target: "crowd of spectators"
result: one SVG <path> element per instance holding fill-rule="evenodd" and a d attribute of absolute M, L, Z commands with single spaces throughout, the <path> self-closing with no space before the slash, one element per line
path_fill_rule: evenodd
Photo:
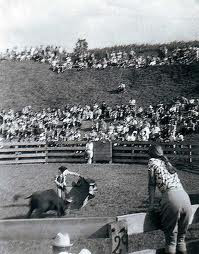
<path fill-rule="evenodd" d="M 136 100 L 132 99 L 125 105 L 116 105 L 111 107 L 104 103 L 98 105 L 97 103 L 91 106 L 87 105 L 83 106 L 79 105 L 67 105 L 62 109 L 47 108 L 35 113 L 31 106 L 27 106 L 20 111 L 15 111 L 11 109 L 7 111 L 3 110 L 0 113 L 0 136 L 1 142 L 9 142 L 14 141 L 18 142 L 29 141 L 27 142 L 36 141 L 52 142 L 61 141 L 86 141 L 90 140 L 97 141 L 145 141 L 156 140 L 164 142 L 173 141 L 181 141 L 186 140 L 187 135 L 193 133 L 199 133 L 199 99 L 188 99 L 183 97 L 168 105 L 164 104 L 150 105 L 146 107 L 139 106 Z"/>
<path fill-rule="evenodd" d="M 100 56 L 91 51 L 87 50 L 81 54 L 69 53 L 62 47 L 46 46 L 48 47 L 41 46 L 33 48 L 35 47 L 26 48 L 22 50 L 18 50 L 17 48 L 9 49 L 3 54 L 1 54 L 1 59 L 7 59 L 15 61 L 19 61 L 32 60 L 42 63 L 46 63 L 50 65 L 50 69 L 55 72 L 59 73 L 63 72 L 68 69 L 74 69 L 81 70 L 89 68 L 100 69 L 104 69 L 110 67 L 117 67 L 126 68 L 130 67 L 135 68 L 141 68 L 149 66 L 165 65 L 180 64 L 185 64 L 187 65 L 199 60 L 199 47 L 187 46 L 181 47 L 177 47 L 171 50 L 170 50 L 165 46 L 158 49 L 155 54 L 148 54 L 145 52 L 137 52 L 133 49 L 129 51 L 124 50 L 110 50 Z"/>

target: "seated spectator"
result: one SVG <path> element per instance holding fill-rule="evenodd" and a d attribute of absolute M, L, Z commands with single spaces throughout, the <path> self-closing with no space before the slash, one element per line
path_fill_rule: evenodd
<path fill-rule="evenodd" d="M 153 125 L 151 129 L 150 138 L 153 140 L 155 140 L 160 136 L 161 132 L 160 127 L 157 125 Z"/>
<path fill-rule="evenodd" d="M 128 141 L 136 141 L 137 139 L 137 131 L 134 131 L 127 133 L 125 137 L 125 140 Z"/>
<path fill-rule="evenodd" d="M 70 251 L 73 245 L 74 244 L 71 244 L 69 235 L 68 233 L 62 234 L 61 232 L 56 235 L 56 236 L 53 240 L 52 246 L 52 250 L 53 254 L 72 254 L 71 251 Z M 91 252 L 87 249 L 83 248 L 79 253 L 80 254 L 91 254 Z"/>
<path fill-rule="evenodd" d="M 179 132 L 176 136 L 176 137 L 175 141 L 179 142 L 183 142 L 184 140 L 184 136 L 180 133 Z"/>
<path fill-rule="evenodd" d="M 179 99 L 171 105 L 164 105 L 160 104 L 145 108 L 141 107 L 134 107 L 136 101 L 126 105 L 118 105 L 110 107 L 104 103 L 100 106 L 96 104 L 83 106 L 79 105 L 66 106 L 63 110 L 59 109 L 44 109 L 39 112 L 34 112 L 31 106 L 24 107 L 21 111 L 15 112 L 11 108 L 7 111 L 3 110 L 0 114 L 0 134 L 3 139 L 7 141 L 17 140 L 18 141 L 45 141 L 50 142 L 52 141 L 83 140 L 84 136 L 82 125 L 83 121 L 90 121 L 90 125 L 91 131 L 95 140 L 114 140 L 118 139 L 123 140 L 128 132 L 132 134 L 133 131 L 137 131 L 138 140 L 155 140 L 160 137 L 163 141 L 174 140 L 178 130 L 186 139 L 186 135 L 199 132 L 199 120 L 198 118 L 199 100 L 195 99 Z M 175 106 L 177 110 L 172 112 Z"/>
<path fill-rule="evenodd" d="M 71 244 L 69 235 L 66 233 L 67 234 L 58 233 L 55 238 L 52 245 L 53 254 L 69 254 L 71 253 L 70 250 L 73 245 L 74 244 Z"/>

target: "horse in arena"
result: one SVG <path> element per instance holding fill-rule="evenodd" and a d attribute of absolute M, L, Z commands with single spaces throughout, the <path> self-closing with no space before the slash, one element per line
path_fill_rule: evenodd
<path fill-rule="evenodd" d="M 36 210 L 35 216 L 39 218 L 42 217 L 42 214 L 52 210 L 57 212 L 57 216 L 65 216 L 65 209 L 68 215 L 71 210 L 84 208 L 83 207 L 87 204 L 90 199 L 94 198 L 97 191 L 97 186 L 94 180 L 89 178 L 80 177 L 78 181 L 72 183 L 72 186 L 69 190 L 65 200 L 59 197 L 55 190 L 51 189 L 42 191 L 37 191 L 24 199 L 30 199 L 29 204 L 29 210 L 26 216 L 28 218 L 30 218 L 34 210 Z M 13 199 L 16 201 L 24 195 L 15 195 Z"/>

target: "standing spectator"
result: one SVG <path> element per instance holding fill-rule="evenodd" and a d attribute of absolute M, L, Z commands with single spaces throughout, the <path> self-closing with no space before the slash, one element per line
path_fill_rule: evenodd
<path fill-rule="evenodd" d="M 86 145 L 86 151 L 85 149 L 86 154 L 86 158 L 88 159 L 87 163 L 90 164 L 92 164 L 93 155 L 93 151 L 94 145 L 91 139 L 89 139 L 88 143 Z"/>
<path fill-rule="evenodd" d="M 162 147 L 158 145 L 152 145 L 149 149 L 149 155 L 150 157 L 148 165 L 149 178 L 148 182 L 149 200 L 149 208 L 153 210 L 154 206 L 155 190 L 157 186 L 162 195 L 161 202 L 161 212 L 160 210 L 162 228 L 164 232 L 166 245 L 165 246 L 165 253 L 170 254 L 175 254 L 177 249 L 179 254 L 187 254 L 185 239 L 186 234 L 188 229 L 189 221 L 191 217 L 192 211 L 190 200 L 188 195 L 184 189 L 181 183 L 175 168 L 171 164 L 166 156 L 164 156 Z"/>

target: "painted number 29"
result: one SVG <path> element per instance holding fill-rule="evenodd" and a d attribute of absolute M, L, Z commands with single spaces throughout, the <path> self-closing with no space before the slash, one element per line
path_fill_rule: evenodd
<path fill-rule="evenodd" d="M 127 236 L 125 233 L 122 237 L 118 236 L 115 236 L 114 239 L 115 243 L 117 244 L 116 247 L 112 252 L 112 254 L 122 254 L 122 250 L 124 250 L 124 245 L 126 249 L 127 241 Z"/>

